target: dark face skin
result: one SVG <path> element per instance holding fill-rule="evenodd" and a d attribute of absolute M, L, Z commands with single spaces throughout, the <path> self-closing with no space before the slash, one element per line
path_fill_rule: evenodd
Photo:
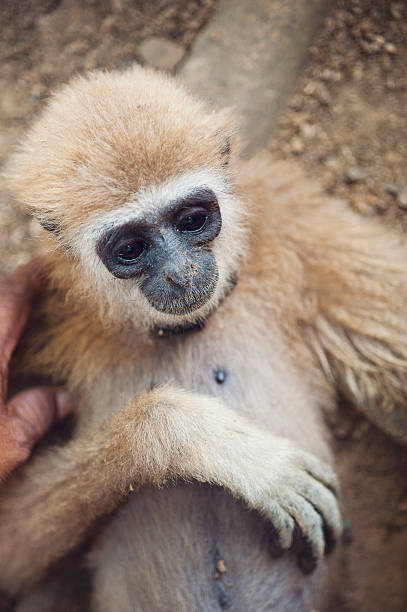
<path fill-rule="evenodd" d="M 204 187 L 191 193 L 188 197 L 172 202 L 153 217 L 127 223 L 105 233 L 97 243 L 97 253 L 106 267 L 115 277 L 123 279 L 137 278 L 140 282 L 140 288 L 147 300 L 156 310 L 169 314 L 180 315 L 195 311 L 208 301 L 213 294 L 217 283 L 218 273 L 215 259 L 210 248 L 210 244 L 220 232 L 222 221 L 217 199 L 213 191 Z"/>

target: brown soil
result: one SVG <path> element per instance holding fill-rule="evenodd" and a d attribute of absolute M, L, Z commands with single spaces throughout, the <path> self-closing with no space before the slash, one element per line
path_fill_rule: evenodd
<path fill-rule="evenodd" d="M 319 178 L 328 192 L 345 198 L 363 214 L 379 214 L 388 222 L 404 221 L 402 186 L 407 183 L 407 3 L 384 0 L 348 0 L 337 2 L 338 8 L 331 14 L 313 51 L 313 57 L 270 148 L 276 157 L 297 160 L 309 174 Z M 4 161 L 28 124 L 41 108 L 51 89 L 76 73 L 100 66 L 111 68 L 125 66 L 141 59 L 139 48 L 142 41 L 154 35 L 168 37 L 187 49 L 198 31 L 212 14 L 216 0 L 99 0 L 4 0 L 0 4 L 0 88 L 0 165 Z M 346 573 L 353 587 L 353 603 L 349 609 L 360 612 L 405 612 L 407 608 L 407 582 L 404 574 L 407 560 L 407 453 L 345 406 L 342 415 L 333 425 L 348 511 L 353 523 L 353 544 L 347 547 Z M 4 186 L 0 182 L 0 242 L 2 254 L 0 277 L 36 251 L 33 239 L 39 227 L 9 201 Z"/>
<path fill-rule="evenodd" d="M 318 178 L 328 193 L 345 199 L 363 215 L 381 215 L 383 222 L 407 228 L 407 193 L 402 190 L 407 184 L 407 3 L 384 0 L 338 0 L 313 49 L 311 62 L 303 76 L 270 146 L 273 156 L 298 162 L 308 175 Z M 353 541 L 346 551 L 348 581 L 342 587 L 348 606 L 335 605 L 333 611 L 351 610 L 355 612 L 405 612 L 407 608 L 407 452 L 344 405 L 333 427 L 336 443 L 339 468 L 348 514 L 352 522 Z"/>
<path fill-rule="evenodd" d="M 402 186 L 407 186 L 407 3 L 384 0 L 338 0 L 338 7 L 326 21 L 322 32 L 313 49 L 311 63 L 306 71 L 286 113 L 280 123 L 280 128 L 270 148 L 278 158 L 294 159 L 310 174 L 318 177 L 327 192 L 345 198 L 364 215 L 382 214 L 387 219 L 402 221 L 406 218 L 402 207 L 407 208 L 407 192 L 401 197 Z"/>

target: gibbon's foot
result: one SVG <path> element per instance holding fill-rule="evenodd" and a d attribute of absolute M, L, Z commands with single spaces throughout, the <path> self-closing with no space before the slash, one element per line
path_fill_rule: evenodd
<path fill-rule="evenodd" d="M 311 455 L 298 449 L 285 439 L 283 447 L 279 449 L 281 470 L 280 474 L 276 474 L 275 469 L 271 478 L 272 485 L 268 492 L 266 485 L 261 499 L 252 500 L 250 505 L 258 509 L 264 517 L 272 522 L 272 535 L 270 543 L 270 553 L 277 558 L 299 541 L 299 566 L 306 573 L 312 572 L 325 554 L 331 552 L 342 532 L 342 520 L 336 495 L 338 484 L 337 478 L 330 466 Z"/>

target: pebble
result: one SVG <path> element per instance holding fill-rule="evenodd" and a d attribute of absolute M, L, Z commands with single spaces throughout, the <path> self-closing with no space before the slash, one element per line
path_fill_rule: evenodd
<path fill-rule="evenodd" d="M 303 137 L 308 138 L 313 138 L 316 134 L 316 127 L 315 125 L 308 122 L 305 122 L 300 125 L 300 130 Z"/>
<path fill-rule="evenodd" d="M 402 190 L 404 186 L 399 183 L 390 183 L 385 185 L 385 192 L 389 194 L 397 197 Z"/>
<path fill-rule="evenodd" d="M 396 54 L 397 51 L 395 45 L 392 43 L 386 43 L 384 47 L 386 51 L 390 54 Z"/>
<path fill-rule="evenodd" d="M 329 105 L 331 101 L 331 97 L 328 89 L 324 83 L 316 81 L 311 81 L 304 87 L 304 93 L 309 96 L 312 96 L 318 100 L 322 105 Z"/>
<path fill-rule="evenodd" d="M 407 185 L 404 185 L 398 194 L 397 198 L 399 207 L 403 209 L 407 209 Z"/>
<path fill-rule="evenodd" d="M 394 19 L 402 19 L 402 3 L 400 2 L 393 2 L 395 3 L 391 3 L 390 10 L 391 14 Z"/>
<path fill-rule="evenodd" d="M 341 80 L 342 76 L 341 72 L 337 70 L 335 70 L 328 68 L 324 68 L 321 73 L 321 77 L 324 81 L 328 81 L 337 82 Z"/>
<path fill-rule="evenodd" d="M 341 169 L 341 163 L 339 159 L 335 157 L 328 157 L 324 162 L 325 166 L 331 170 L 337 172 Z"/>
<path fill-rule="evenodd" d="M 305 147 L 303 141 L 298 137 L 294 137 L 291 141 L 291 151 L 295 154 L 299 154 L 303 152 Z"/>
<path fill-rule="evenodd" d="M 397 198 L 397 203 L 399 207 L 403 209 L 407 209 L 407 184 L 395 183 L 390 183 L 385 186 L 385 191 L 391 195 Z"/>
<path fill-rule="evenodd" d="M 374 202 L 369 201 L 365 198 L 361 196 L 355 196 L 351 202 L 353 207 L 355 211 L 366 217 L 374 215 L 376 212 Z"/>
<path fill-rule="evenodd" d="M 367 177 L 366 173 L 361 167 L 357 166 L 351 166 L 347 168 L 346 168 L 344 172 L 347 182 L 352 183 L 360 183 L 365 181 Z"/>
<path fill-rule="evenodd" d="M 158 69 L 172 71 L 184 56 L 185 52 L 184 48 L 180 45 L 167 39 L 160 37 L 151 37 L 142 42 L 139 47 L 139 52 L 141 57 L 147 65 Z"/>
<path fill-rule="evenodd" d="M 403 156 L 399 153 L 395 151 L 387 151 L 384 155 L 385 161 L 391 163 L 397 163 L 403 161 Z"/>

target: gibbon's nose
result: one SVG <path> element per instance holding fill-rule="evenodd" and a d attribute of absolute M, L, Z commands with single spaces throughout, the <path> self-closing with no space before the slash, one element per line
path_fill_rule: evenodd
<path fill-rule="evenodd" d="M 167 266 L 164 271 L 164 277 L 167 283 L 184 289 L 191 287 L 192 276 L 191 271 L 187 266 L 180 270 L 175 267 L 171 266 Z"/>

